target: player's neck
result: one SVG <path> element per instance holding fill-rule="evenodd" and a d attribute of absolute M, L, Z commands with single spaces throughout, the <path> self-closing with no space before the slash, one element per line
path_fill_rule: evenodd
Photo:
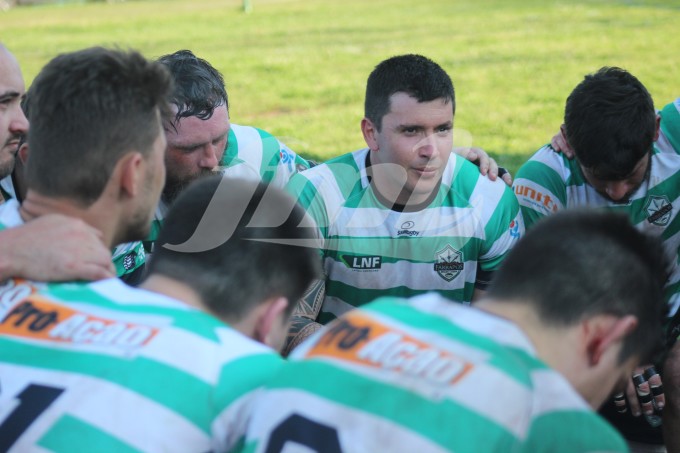
<path fill-rule="evenodd" d="M 150 274 L 139 287 L 149 291 L 164 295 L 183 302 L 193 307 L 206 311 L 201 298 L 194 290 L 187 285 L 160 274 Z"/>
<path fill-rule="evenodd" d="M 491 299 L 484 299 L 475 303 L 475 307 L 492 314 L 506 319 L 516 325 L 527 337 L 536 351 L 536 356 L 549 366 L 567 377 L 564 371 L 576 365 L 573 345 L 578 343 L 569 336 L 574 335 L 574 330 L 568 326 L 563 327 L 547 324 L 539 318 L 534 307 L 527 303 L 508 301 L 499 301 Z"/>
<path fill-rule="evenodd" d="M 46 196 L 29 189 L 20 207 L 19 213 L 23 221 L 27 222 L 35 218 L 51 214 L 58 214 L 83 220 L 84 222 L 97 229 L 102 233 L 102 242 L 109 248 L 113 248 L 114 244 L 114 238 L 118 222 L 113 220 L 110 210 L 103 209 L 99 200 L 89 206 L 85 206 L 68 198 L 59 198 Z"/>

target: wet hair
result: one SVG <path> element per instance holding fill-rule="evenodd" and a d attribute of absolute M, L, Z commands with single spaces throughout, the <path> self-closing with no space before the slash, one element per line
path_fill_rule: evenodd
<path fill-rule="evenodd" d="M 181 118 L 195 116 L 202 120 L 209 119 L 217 107 L 225 105 L 228 110 L 228 98 L 223 77 L 209 62 L 196 56 L 189 50 L 181 50 L 161 57 L 157 60 L 167 67 L 175 80 L 175 89 L 170 102 L 178 108 L 174 120 L 175 125 Z"/>

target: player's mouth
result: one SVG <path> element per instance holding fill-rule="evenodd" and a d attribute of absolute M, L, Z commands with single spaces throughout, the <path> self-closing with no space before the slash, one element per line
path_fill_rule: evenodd
<path fill-rule="evenodd" d="M 427 178 L 433 177 L 437 176 L 439 168 L 437 167 L 424 167 L 422 168 L 415 168 L 414 170 L 420 177 Z"/>

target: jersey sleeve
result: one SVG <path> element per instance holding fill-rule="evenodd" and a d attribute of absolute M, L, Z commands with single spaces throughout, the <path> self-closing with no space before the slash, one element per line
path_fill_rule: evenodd
<path fill-rule="evenodd" d="M 541 149 L 527 162 L 519 170 L 513 184 L 513 188 L 521 210 L 526 229 L 530 229 L 538 220 L 563 208 L 566 204 L 566 179 L 564 175 L 566 167 L 564 162 L 567 158 L 556 152 L 548 145 Z"/>
<path fill-rule="evenodd" d="M 482 252 L 479 259 L 476 286 L 483 290 L 491 279 L 493 274 L 500 266 L 501 262 L 524 233 L 525 228 L 518 202 L 511 188 L 499 181 L 492 183 L 485 178 L 481 177 L 485 184 L 492 184 L 496 192 L 500 192 L 496 201 L 495 207 L 491 206 L 486 212 L 491 214 L 485 221 L 484 235 L 485 239 L 483 245 Z"/>
<path fill-rule="evenodd" d="M 297 203 L 303 208 L 309 217 L 314 223 L 317 229 L 318 235 L 321 239 L 328 237 L 329 223 L 329 218 L 324 200 L 315 183 L 304 175 L 298 174 L 292 176 L 284 190 L 296 199 Z"/>
<path fill-rule="evenodd" d="M 660 136 L 656 144 L 656 148 L 663 152 L 672 152 L 680 154 L 680 97 L 673 102 L 666 105 L 659 113 L 661 119 L 660 124 Z"/>
<path fill-rule="evenodd" d="M 232 167 L 241 167 L 239 171 L 249 174 L 243 167 L 249 167 L 250 173 L 258 175 L 261 181 L 279 188 L 283 188 L 294 174 L 309 168 L 309 163 L 271 134 L 259 128 L 232 124 L 228 137 L 227 147 L 219 165 L 228 169 Z"/>

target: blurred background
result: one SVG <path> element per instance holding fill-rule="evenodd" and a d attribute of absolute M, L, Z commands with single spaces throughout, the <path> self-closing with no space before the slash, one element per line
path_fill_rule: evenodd
<path fill-rule="evenodd" d="M 224 74 L 230 101 L 230 116 L 233 123 L 258 126 L 278 136 L 298 153 L 320 161 L 364 146 L 359 124 L 362 117 L 365 81 L 372 68 L 386 57 L 404 53 L 421 53 L 439 62 L 452 76 L 457 96 L 454 140 L 458 146 L 481 146 L 513 171 L 560 128 L 566 96 L 584 75 L 606 65 L 627 68 L 647 86 L 659 108 L 680 95 L 680 0 L 592 0 L 588 1 L 510 0 L 340 0 L 196 0 L 82 1 L 0 0 L 0 40 L 19 58 L 27 88 L 41 67 L 56 54 L 94 45 L 134 48 L 151 58 L 185 48 L 206 59 Z"/>

